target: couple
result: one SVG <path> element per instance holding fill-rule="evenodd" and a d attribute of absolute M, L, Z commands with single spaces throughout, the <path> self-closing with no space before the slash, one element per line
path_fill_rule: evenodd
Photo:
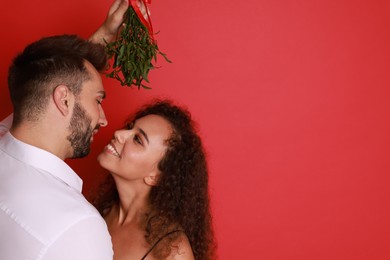
<path fill-rule="evenodd" d="M 105 93 L 99 72 L 106 68 L 107 60 L 102 42 L 112 39 L 120 25 L 128 5 L 127 1 L 117 0 L 112 6 L 105 22 L 88 41 L 70 35 L 47 37 L 29 45 L 14 60 L 9 71 L 8 83 L 14 110 L 13 118 L 4 119 L 0 128 L 0 259 L 39 259 L 46 260 L 77 259 L 90 260 L 123 259 L 208 259 L 212 257 L 214 244 L 209 207 L 207 166 L 201 142 L 188 112 L 168 101 L 159 101 L 144 107 L 129 120 L 125 128 L 115 132 L 112 140 L 98 157 L 99 164 L 110 172 L 109 178 L 94 202 L 100 213 L 81 195 L 82 181 L 77 175 L 63 160 L 67 158 L 80 158 L 89 154 L 90 144 L 99 128 L 108 125 L 102 106 Z"/>

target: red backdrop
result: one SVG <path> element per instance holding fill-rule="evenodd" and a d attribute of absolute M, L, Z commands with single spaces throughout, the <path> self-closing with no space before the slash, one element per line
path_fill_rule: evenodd
<path fill-rule="evenodd" d="M 154 97 L 169 97 L 188 107 L 197 121 L 209 156 L 212 199 L 216 233 L 219 245 L 219 259 L 328 259 L 390 259 L 390 114 L 390 2 L 386 0 L 346 0 L 330 1 L 302 0 L 192 1 L 154 0 L 151 7 L 154 29 L 160 31 L 157 37 L 160 49 L 174 62 L 169 64 L 160 60 L 161 68 L 150 72 L 151 91 L 122 88 L 113 80 L 104 80 L 108 96 L 104 104 L 110 126 L 101 130 L 93 145 L 93 153 L 83 160 L 69 162 L 84 179 L 85 194 L 89 193 L 97 184 L 104 172 L 97 166 L 96 157 L 127 115 L 141 104 Z M 7 88 L 7 69 L 12 57 L 28 43 L 45 35 L 68 33 L 76 33 L 86 37 L 102 23 L 112 0 L 24 1 L 5 1 L 0 11 L 0 21 L 2 29 L 0 75 L 0 116 L 4 117 L 12 111 Z"/>

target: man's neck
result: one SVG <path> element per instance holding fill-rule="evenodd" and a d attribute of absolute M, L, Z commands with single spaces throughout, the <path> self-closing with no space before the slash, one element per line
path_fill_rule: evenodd
<path fill-rule="evenodd" d="M 15 138 L 23 142 L 36 147 L 47 151 L 55 155 L 63 160 L 66 158 L 66 154 L 65 149 L 66 145 L 63 141 L 67 139 L 61 135 L 61 131 L 58 131 L 55 126 L 51 127 L 45 127 L 51 125 L 47 123 L 44 124 L 40 123 L 22 123 L 17 126 L 11 126 L 10 132 Z"/>

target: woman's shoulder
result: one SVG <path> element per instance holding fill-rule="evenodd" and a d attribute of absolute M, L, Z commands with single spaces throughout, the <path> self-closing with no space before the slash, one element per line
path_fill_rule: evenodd
<path fill-rule="evenodd" d="M 153 255 L 156 259 L 175 260 L 193 260 L 194 258 L 193 252 L 188 238 L 185 233 L 181 230 L 176 229 L 167 233 L 160 237 L 156 243 L 152 246 L 145 256 L 154 251 Z"/>
<path fill-rule="evenodd" d="M 184 232 L 180 231 L 178 231 L 178 236 L 173 243 L 171 253 L 167 259 L 168 260 L 193 260 L 194 258 L 193 252 L 188 238 Z"/>

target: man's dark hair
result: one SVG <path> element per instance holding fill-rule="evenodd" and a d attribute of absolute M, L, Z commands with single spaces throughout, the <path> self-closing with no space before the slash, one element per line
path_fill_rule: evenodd
<path fill-rule="evenodd" d="M 27 46 L 22 53 L 18 54 L 13 61 L 9 69 L 8 80 L 8 85 L 14 110 L 14 126 L 25 120 L 33 121 L 37 120 L 46 107 L 50 96 L 55 88 L 62 84 L 67 86 L 76 97 L 81 91 L 81 86 L 84 81 L 88 80 L 90 76 L 85 66 L 85 60 L 93 65 L 95 69 L 101 72 L 106 68 L 107 62 L 107 56 L 103 45 L 90 42 L 75 35 L 61 35 L 59 36 L 52 36 L 43 38 Z"/>

